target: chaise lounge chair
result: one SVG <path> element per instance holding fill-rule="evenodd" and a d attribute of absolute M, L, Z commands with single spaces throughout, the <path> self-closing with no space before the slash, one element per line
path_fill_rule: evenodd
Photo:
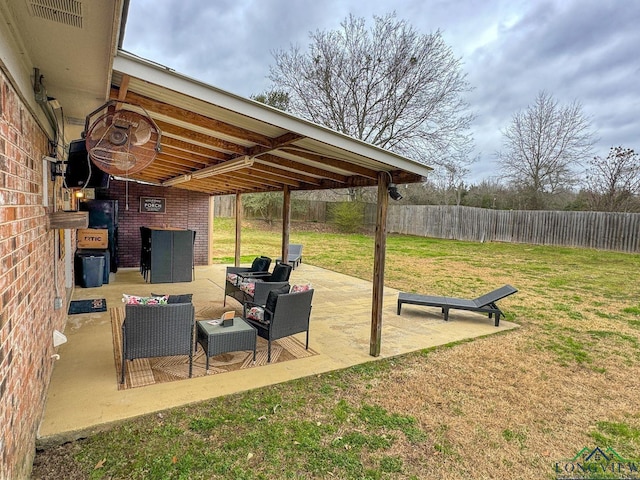
<path fill-rule="evenodd" d="M 515 288 L 510 285 L 506 285 L 491 292 L 472 300 L 449 297 L 421 295 L 401 292 L 398 296 L 397 307 L 397 314 L 400 316 L 402 304 L 412 304 L 424 306 L 440 307 L 444 316 L 444 320 L 448 321 L 449 310 L 453 309 L 464 310 L 487 313 L 490 319 L 495 314 L 495 327 L 499 326 L 500 316 L 505 314 L 495 305 L 497 301 L 517 292 Z"/>
<path fill-rule="evenodd" d="M 287 262 L 294 270 L 302 261 L 302 256 L 303 244 L 288 244 L 288 257 Z M 276 259 L 276 263 L 284 263 L 281 257 Z"/>

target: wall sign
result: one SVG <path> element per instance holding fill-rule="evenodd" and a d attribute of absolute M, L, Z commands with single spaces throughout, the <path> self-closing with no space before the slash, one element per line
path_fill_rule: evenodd
<path fill-rule="evenodd" d="M 163 214 L 166 213 L 166 198 L 162 197 L 140 197 L 140 213 L 159 213 Z"/>

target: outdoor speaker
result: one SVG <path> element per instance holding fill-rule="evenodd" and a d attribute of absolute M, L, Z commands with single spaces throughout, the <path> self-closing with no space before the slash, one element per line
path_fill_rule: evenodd
<path fill-rule="evenodd" d="M 69 152 L 65 174 L 65 184 L 67 188 L 108 188 L 109 184 L 109 175 L 96 167 L 90 159 L 85 145 L 85 141 L 81 139 L 70 142 Z"/>

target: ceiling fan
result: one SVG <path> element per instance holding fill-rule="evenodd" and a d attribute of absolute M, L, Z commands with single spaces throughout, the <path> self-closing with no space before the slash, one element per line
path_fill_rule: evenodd
<path fill-rule="evenodd" d="M 94 164 L 100 169 L 110 174 L 120 176 L 126 176 L 139 172 L 151 164 L 160 150 L 161 131 L 153 120 L 142 107 L 122 101 L 111 100 L 86 116 L 84 135 L 89 156 Z M 143 114 L 130 108 L 132 107 L 141 110 Z"/>

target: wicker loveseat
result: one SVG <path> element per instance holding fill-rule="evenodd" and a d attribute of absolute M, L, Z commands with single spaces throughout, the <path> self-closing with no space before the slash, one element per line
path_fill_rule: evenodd
<path fill-rule="evenodd" d="M 125 305 L 125 319 L 122 326 L 122 368 L 121 383 L 124 383 L 126 365 L 126 361 L 141 358 L 181 355 L 189 355 L 189 376 L 192 376 L 192 361 L 194 341 L 195 314 L 193 303 L 173 303 L 160 305 Z"/>

